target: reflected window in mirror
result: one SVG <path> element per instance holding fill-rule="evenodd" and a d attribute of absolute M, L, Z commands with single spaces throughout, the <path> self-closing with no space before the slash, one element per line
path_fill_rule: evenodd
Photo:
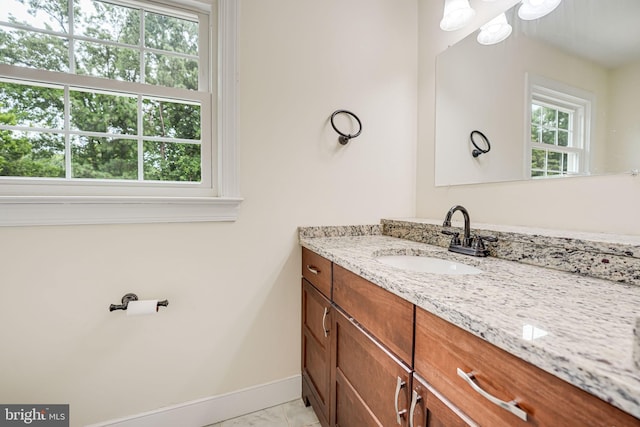
<path fill-rule="evenodd" d="M 528 146 L 525 152 L 528 156 L 525 160 L 531 178 L 539 178 L 580 175 L 590 174 L 589 162 L 590 134 L 589 130 L 591 121 L 592 102 L 591 96 L 583 91 L 575 89 L 565 84 L 533 76 L 529 76 L 527 107 L 529 137 L 525 139 Z"/>

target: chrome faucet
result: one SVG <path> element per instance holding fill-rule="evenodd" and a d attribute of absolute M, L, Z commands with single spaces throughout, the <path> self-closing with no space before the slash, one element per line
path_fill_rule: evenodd
<path fill-rule="evenodd" d="M 449 251 L 469 255 L 481 257 L 485 257 L 489 255 L 489 250 L 485 248 L 484 241 L 496 242 L 498 239 L 492 236 L 483 236 L 477 235 L 471 238 L 470 219 L 468 211 L 462 205 L 454 205 L 447 213 L 443 223 L 443 227 L 451 227 L 451 217 L 456 211 L 460 211 L 464 218 L 464 235 L 461 242 L 459 238 L 459 233 L 451 230 L 442 230 L 442 233 L 453 237 L 452 238 L 449 247 Z"/>

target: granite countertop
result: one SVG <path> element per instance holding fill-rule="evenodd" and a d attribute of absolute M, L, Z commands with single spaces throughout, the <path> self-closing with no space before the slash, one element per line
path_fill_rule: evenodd
<path fill-rule="evenodd" d="M 623 284 L 495 258 L 477 258 L 448 252 L 445 248 L 382 235 L 300 238 L 301 245 L 428 311 L 480 337 L 502 349 L 640 418 L 640 371 L 633 363 L 633 329 L 636 317 L 640 315 L 640 286 Z M 384 265 L 375 260 L 375 256 L 397 254 L 424 255 L 457 261 L 480 268 L 484 273 L 474 275 L 445 275 L 411 272 Z"/>

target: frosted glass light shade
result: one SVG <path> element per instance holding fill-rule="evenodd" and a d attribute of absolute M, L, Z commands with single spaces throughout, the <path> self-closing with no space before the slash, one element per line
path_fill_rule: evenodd
<path fill-rule="evenodd" d="M 475 15 L 475 11 L 471 8 L 468 0 L 445 0 L 445 3 L 443 17 L 440 23 L 440 28 L 445 31 L 452 31 L 457 30 L 465 26 Z"/>
<path fill-rule="evenodd" d="M 522 4 L 518 10 L 518 15 L 521 19 L 526 20 L 533 20 L 538 19 L 548 14 L 558 7 L 562 0 L 523 0 Z"/>
<path fill-rule="evenodd" d="M 506 39 L 512 32 L 512 27 L 508 22 L 505 13 L 502 13 L 481 27 L 476 40 L 481 44 L 486 45 L 490 45 L 498 43 Z"/>

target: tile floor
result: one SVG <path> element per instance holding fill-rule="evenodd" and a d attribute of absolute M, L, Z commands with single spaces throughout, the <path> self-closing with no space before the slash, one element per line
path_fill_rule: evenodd
<path fill-rule="evenodd" d="M 320 427 L 320 424 L 311 406 L 305 407 L 301 399 L 299 399 L 277 406 L 269 408 L 208 426 L 209 427 L 246 427 L 250 426 L 265 427 Z"/>

